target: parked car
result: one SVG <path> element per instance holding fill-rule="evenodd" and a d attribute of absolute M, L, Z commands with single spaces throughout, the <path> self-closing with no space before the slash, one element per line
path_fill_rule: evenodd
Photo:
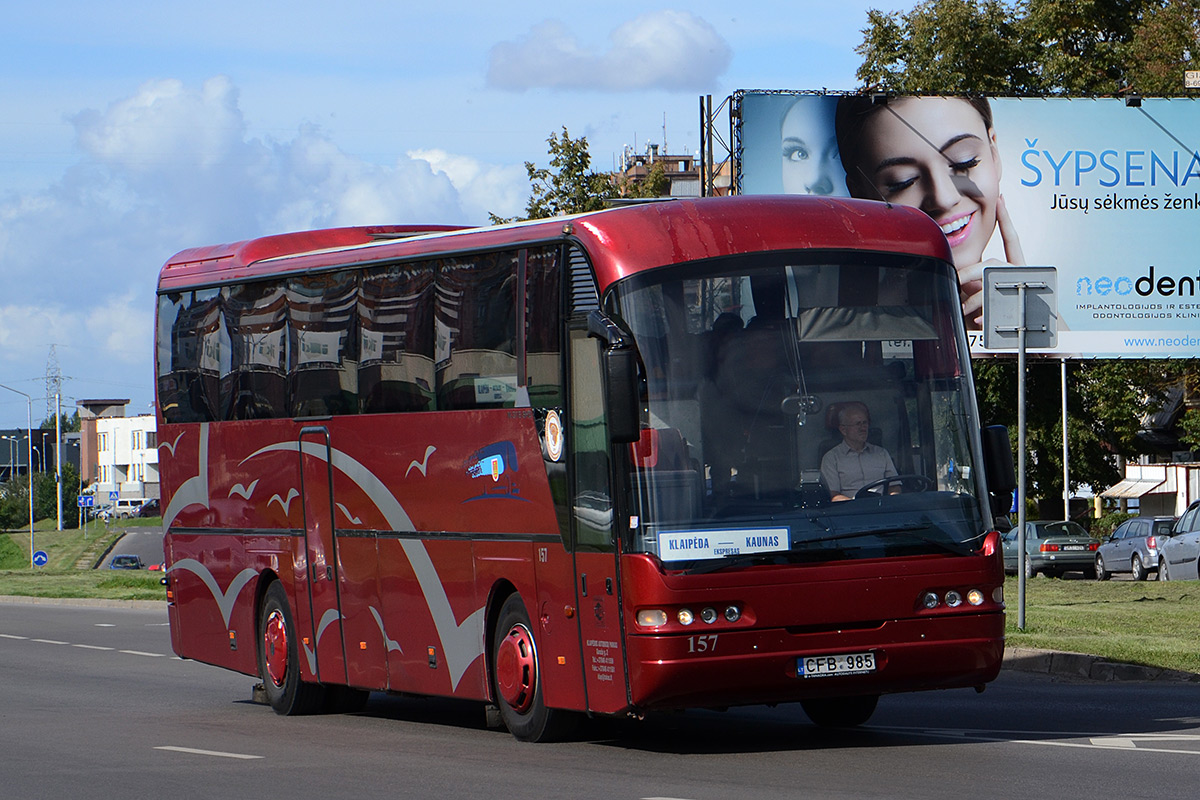
<path fill-rule="evenodd" d="M 147 500 L 139 506 L 136 516 L 143 518 L 160 516 L 160 502 L 157 498 Z"/>
<path fill-rule="evenodd" d="M 140 556 L 120 554 L 122 555 L 114 555 L 110 561 L 109 566 L 110 569 L 142 569 L 144 566 Z"/>
<path fill-rule="evenodd" d="M 1025 575 L 1029 578 L 1042 574 L 1058 577 L 1069 571 L 1081 571 L 1088 577 L 1094 576 L 1095 564 L 1094 557 L 1099 543 L 1091 537 L 1081 525 L 1072 521 L 1035 520 L 1026 522 L 1026 544 Z M 1018 549 L 1018 527 L 1002 535 L 1002 547 L 1006 573 L 1016 574 L 1021 567 Z"/>
<path fill-rule="evenodd" d="M 1159 570 L 1158 574 L 1159 580 L 1193 580 L 1200 579 L 1200 500 L 1192 503 L 1175 524 L 1170 537 L 1160 544 Z"/>
<path fill-rule="evenodd" d="M 1101 543 L 1095 557 L 1095 575 L 1098 580 L 1106 580 L 1114 573 L 1129 572 L 1135 581 L 1145 580 L 1150 572 L 1158 573 L 1160 554 L 1159 547 L 1170 534 L 1175 518 L 1170 516 L 1154 517 L 1146 516 L 1129 519 L 1119 525 L 1107 541 Z"/>

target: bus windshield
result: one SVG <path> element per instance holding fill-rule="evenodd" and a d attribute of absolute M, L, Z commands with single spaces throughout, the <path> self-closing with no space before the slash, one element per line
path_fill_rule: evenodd
<path fill-rule="evenodd" d="M 981 547 L 985 532 L 986 490 L 971 431 L 978 430 L 953 268 L 949 264 L 908 256 L 854 252 L 810 252 L 740 256 L 635 275 L 615 287 L 608 309 L 635 337 L 644 369 L 644 418 L 640 440 L 631 446 L 631 513 L 626 551 L 656 554 L 668 569 L 700 571 L 744 564 L 787 564 L 934 554 L 967 554 Z"/>

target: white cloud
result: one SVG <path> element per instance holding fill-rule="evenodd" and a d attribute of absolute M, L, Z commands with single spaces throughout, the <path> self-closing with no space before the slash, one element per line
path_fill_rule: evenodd
<path fill-rule="evenodd" d="M 39 192 L 0 197 L 0 348 L 4 353 L 4 375 L 31 379 L 44 374 L 49 345 L 56 344 L 64 375 L 79 383 L 67 393 L 75 397 L 120 394 L 144 406 L 152 392 L 151 345 L 156 275 L 164 260 L 181 249 L 292 230 L 387 223 L 486 224 L 488 211 L 509 215 L 523 208 L 528 187 L 522 167 L 496 167 L 442 152 L 413 153 L 388 164 L 372 163 L 343 151 L 316 127 L 302 128 L 289 138 L 250 138 L 232 80 L 215 76 L 196 88 L 174 80 L 151 81 L 104 109 L 85 111 L 72 116 L 80 158 L 54 184 Z"/>
<path fill-rule="evenodd" d="M 712 87 L 732 61 L 732 49 L 716 29 L 703 19 L 687 11 L 664 10 L 646 14 L 620 26 L 610 34 L 610 49 L 600 53 L 588 51 L 559 21 L 547 21 L 534 26 L 524 38 L 495 45 L 489 54 L 488 85 L 511 90 L 542 88 L 617 91 L 656 89 L 675 91 L 702 91 Z"/>

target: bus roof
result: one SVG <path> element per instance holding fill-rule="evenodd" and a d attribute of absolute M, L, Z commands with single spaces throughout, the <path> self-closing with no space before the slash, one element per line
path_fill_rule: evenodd
<path fill-rule="evenodd" d="M 744 196 L 736 197 L 688 199 L 623 206 L 585 214 L 480 228 L 435 225 L 340 228 L 275 235 L 236 243 L 188 249 L 170 258 L 159 273 L 160 292 L 286 274 L 490 249 L 519 247 L 540 242 L 577 239 L 591 257 L 601 293 L 613 282 L 637 271 L 690 261 L 762 251 L 798 249 L 841 249 L 906 253 L 952 261 L 949 246 L 935 222 L 918 209 L 863 200 L 805 196 Z"/>

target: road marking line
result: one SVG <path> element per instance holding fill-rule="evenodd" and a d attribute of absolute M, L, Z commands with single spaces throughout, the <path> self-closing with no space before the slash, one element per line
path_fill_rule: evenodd
<path fill-rule="evenodd" d="M 149 657 L 164 657 L 164 654 L 129 650 L 121 650 L 120 653 L 126 654 Z"/>
<path fill-rule="evenodd" d="M 17 640 L 27 640 L 28 637 L 16 635 L 4 634 L 0 634 L 0 638 L 3 638 Z"/>
<path fill-rule="evenodd" d="M 1108 747 L 1128 749 L 1136 749 L 1137 746 L 1133 740 L 1129 738 L 1115 737 L 1104 737 L 1102 738 L 1092 738 L 1089 742 L 1098 747 Z"/>
<path fill-rule="evenodd" d="M 111 651 L 115 648 L 109 647 L 92 645 L 84 644 L 74 644 L 73 647 L 84 649 L 104 651 Z"/>
<path fill-rule="evenodd" d="M 263 759 L 263 756 L 215 751 L 173 746 L 158 746 L 153 749 L 168 751 L 199 755 L 246 760 L 252 760 Z"/>
<path fill-rule="evenodd" d="M 31 640 L 31 641 L 40 643 L 44 643 L 58 645 L 65 645 L 69 644 L 69 642 L 53 640 L 36 638 Z"/>

